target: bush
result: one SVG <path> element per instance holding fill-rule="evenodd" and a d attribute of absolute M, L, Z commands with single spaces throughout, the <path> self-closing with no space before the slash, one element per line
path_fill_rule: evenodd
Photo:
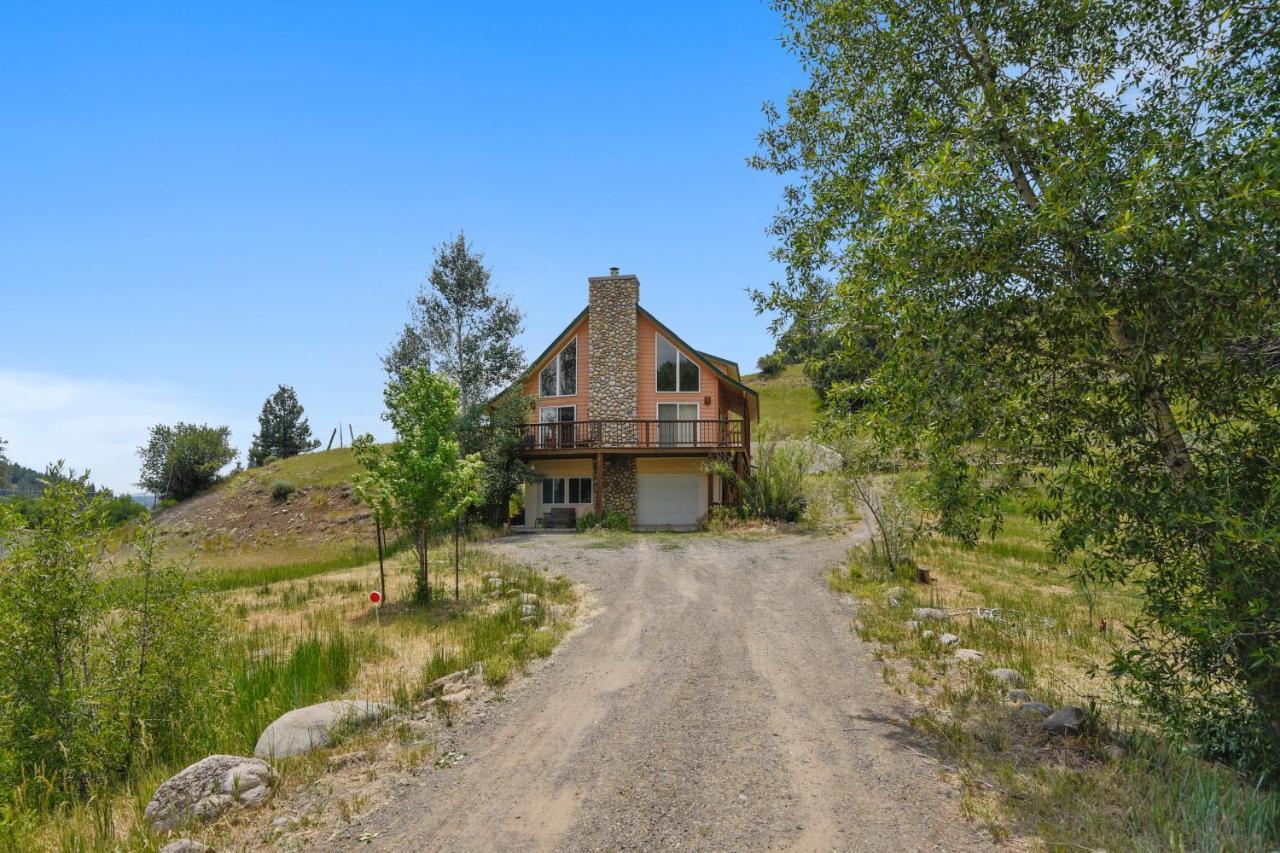
<path fill-rule="evenodd" d="M 594 528 L 597 524 L 597 520 L 594 511 L 590 511 L 578 517 L 576 521 L 576 527 L 579 532 L 584 532 Z"/>
<path fill-rule="evenodd" d="M 787 362 L 784 355 L 776 351 L 767 355 L 760 357 L 757 362 L 757 367 L 761 376 L 765 378 L 773 378 L 780 375 Z"/>
<path fill-rule="evenodd" d="M 283 501 L 296 492 L 296 487 L 289 481 L 281 479 L 277 479 L 271 483 L 271 494 L 274 500 L 279 501 Z"/>
<path fill-rule="evenodd" d="M 599 526 L 604 529 L 619 531 L 626 531 L 631 529 L 631 523 L 627 516 L 620 512 L 616 511 L 610 511 L 604 515 L 600 522 Z"/>
<path fill-rule="evenodd" d="M 723 504 L 711 506 L 707 514 L 702 517 L 699 526 L 702 530 L 712 532 L 721 532 L 735 527 L 746 517 L 742 508 Z"/>
<path fill-rule="evenodd" d="M 780 441 L 766 429 L 762 429 L 753 469 L 747 477 L 741 477 L 728 463 L 717 459 L 709 463 L 707 470 L 734 484 L 742 498 L 743 508 L 749 517 L 785 522 L 799 521 L 806 507 L 805 485 L 807 472 L 812 463 L 812 455 L 807 444 L 800 441 Z"/>
<path fill-rule="evenodd" d="M 157 759 L 169 760 L 181 752 L 188 732 L 212 714 L 220 697 L 213 687 L 219 639 L 217 612 L 189 586 L 184 568 L 159 562 L 154 529 L 143 523 L 136 535 L 137 555 L 127 563 L 124 576 L 102 573 L 110 498 L 89 497 L 84 479 L 51 482 L 41 499 L 40 521 L 25 531 L 16 515 L 0 508 L 0 631 L 0 783 L 40 775 L 56 800 L 100 788 Z"/>

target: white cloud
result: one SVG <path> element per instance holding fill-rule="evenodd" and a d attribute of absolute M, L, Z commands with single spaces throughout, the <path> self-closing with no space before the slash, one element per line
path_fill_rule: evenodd
<path fill-rule="evenodd" d="M 137 447 L 145 442 L 150 426 L 179 420 L 218 422 L 206 404 L 202 405 L 177 386 L 159 383 L 94 379 L 0 369 L 0 436 L 8 441 L 7 456 L 12 460 L 40 470 L 48 463 L 61 459 L 79 471 L 90 469 L 92 481 L 120 492 L 135 492 L 138 470 Z"/>

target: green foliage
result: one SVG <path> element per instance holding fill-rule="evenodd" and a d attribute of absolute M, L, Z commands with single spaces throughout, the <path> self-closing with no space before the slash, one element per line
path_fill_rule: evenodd
<path fill-rule="evenodd" d="M 997 495 L 1026 475 L 1043 481 L 1060 553 L 1080 553 L 1080 583 L 1129 581 L 1142 586 L 1144 606 L 1129 647 L 1112 668 L 1170 731 L 1192 737 L 1207 751 L 1265 775 L 1280 769 L 1280 506 L 1279 376 L 1270 355 L 1280 322 L 1273 247 L 1280 242 L 1275 184 L 1280 158 L 1274 107 L 1280 88 L 1280 31 L 1275 4 L 1245 8 L 1213 0 L 1186 3 L 1174 13 L 1155 0 L 1078 5 L 1057 0 L 954 7 L 880 0 L 782 0 L 787 42 L 809 72 L 809 84 L 770 117 L 756 165 L 796 177 L 775 226 L 789 279 L 761 303 L 787 317 L 818 318 L 841 342 L 832 360 L 867 378 L 832 388 L 845 411 L 866 405 L 865 417 L 883 442 L 926 460 L 943 524 L 973 540 L 982 521 L 999 522 Z"/>
<path fill-rule="evenodd" d="M 767 379 L 775 378 L 780 375 L 787 363 L 785 356 L 776 351 L 759 358 L 757 361 L 757 366 L 760 376 Z"/>
<path fill-rule="evenodd" d="M 576 524 L 576 529 L 580 532 L 585 532 L 597 527 L 597 519 L 594 511 L 589 511 L 577 517 Z"/>
<path fill-rule="evenodd" d="M 421 368 L 408 370 L 402 379 L 389 382 L 385 392 L 386 416 L 396 434 L 396 441 L 387 447 L 377 445 L 371 435 L 359 436 L 352 445 L 357 460 L 366 472 L 357 480 L 360 493 L 390 513 L 406 536 L 413 539 L 419 558 L 417 601 L 430 601 L 427 548 L 432 529 L 457 520 L 481 498 L 479 492 L 484 464 L 477 453 L 463 457 L 455 431 L 458 415 L 458 390 L 450 380 Z"/>
<path fill-rule="evenodd" d="M 512 499 L 521 492 L 524 484 L 536 478 L 536 472 L 522 457 L 523 426 L 533 405 L 531 398 L 509 391 L 493 401 L 489 407 L 474 406 L 462 415 L 459 431 L 464 450 L 479 453 L 484 463 L 481 506 L 486 519 L 496 526 L 507 520 Z"/>
<path fill-rule="evenodd" d="M 296 486 L 288 480 L 278 479 L 272 482 L 270 489 L 272 498 L 276 501 L 283 501 L 293 494 L 297 491 Z"/>
<path fill-rule="evenodd" d="M 759 426 L 770 429 L 777 435 L 800 436 L 808 434 L 819 414 L 820 400 L 800 365 L 788 365 L 774 378 L 766 378 L 758 374 L 745 376 L 743 381 L 759 394 L 760 416 Z M 753 431 L 757 431 L 757 425 L 753 424 Z"/>
<path fill-rule="evenodd" d="M 811 453 L 802 441 L 777 441 L 768 429 L 764 429 L 757 442 L 751 471 L 746 477 L 740 476 L 736 470 L 724 460 L 716 459 L 708 462 L 708 471 L 718 475 L 735 487 L 741 497 L 743 508 L 749 517 L 786 522 L 799 521 L 806 507 L 805 478 L 812 461 Z"/>
<path fill-rule="evenodd" d="M 521 312 L 513 306 L 510 296 L 494 294 L 490 286 L 490 270 L 483 265 L 483 254 L 473 248 L 462 233 L 438 246 L 427 282 L 419 291 L 411 308 L 411 319 L 383 361 L 390 380 L 404 382 L 412 372 L 422 369 L 438 372 L 450 378 L 458 388 L 461 411 L 468 412 L 480 404 L 494 391 L 517 379 L 523 366 L 523 351 L 514 342 L 521 329 Z"/>
<path fill-rule="evenodd" d="M 294 389 L 286 385 L 281 385 L 264 403 L 259 418 L 259 432 L 255 434 L 248 454 L 249 466 L 254 467 L 269 464 L 268 460 L 273 461 L 288 458 L 319 447 L 321 441 L 313 438 L 309 424 Z"/>
<path fill-rule="evenodd" d="M 602 529 L 616 531 L 627 531 L 631 529 L 631 525 L 630 521 L 626 515 L 618 511 L 608 511 L 601 518 L 598 526 Z"/>
<path fill-rule="evenodd" d="M 28 527 L 13 513 L 0 506 L 0 636 L 0 775 L 10 785 L 21 777 L 39 774 L 60 797 L 83 793 L 123 777 L 140 758 L 171 757 L 181 751 L 187 728 L 202 720 L 216 696 L 210 688 L 214 655 L 208 654 L 218 639 L 216 611 L 187 586 L 186 572 L 159 559 L 153 529 L 146 524 L 137 531 L 134 556 L 125 569 L 137 582 L 117 588 L 104 579 L 100 564 L 104 554 L 109 498 L 88 496 L 86 480 L 58 477 L 50 479 L 37 524 Z"/>
<path fill-rule="evenodd" d="M 235 458 L 237 452 L 230 444 L 230 428 L 190 424 L 180 422 L 173 426 L 157 425 L 151 428 L 148 443 L 137 450 L 142 464 L 138 485 L 162 497 L 180 501 L 193 496 L 217 483 L 220 470 Z"/>

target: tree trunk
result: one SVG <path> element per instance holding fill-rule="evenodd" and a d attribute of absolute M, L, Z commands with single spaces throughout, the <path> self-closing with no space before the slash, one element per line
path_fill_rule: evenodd
<path fill-rule="evenodd" d="M 380 592 L 383 604 L 386 603 L 385 580 L 384 555 L 384 534 L 380 519 L 375 518 L 375 530 L 377 553 L 378 552 Z"/>

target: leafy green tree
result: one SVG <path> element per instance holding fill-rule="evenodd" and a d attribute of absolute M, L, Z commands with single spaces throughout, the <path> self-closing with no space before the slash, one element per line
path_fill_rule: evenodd
<path fill-rule="evenodd" d="M 487 522 L 497 525 L 507 521 L 511 500 L 524 484 L 538 478 L 535 470 L 522 459 L 523 426 L 532 407 L 531 399 L 515 392 L 509 392 L 500 396 L 487 408 L 475 407 L 463 416 L 459 432 L 464 448 L 477 447 L 484 464 L 482 496 L 479 502 Z"/>
<path fill-rule="evenodd" d="M 220 470 L 235 458 L 237 452 L 230 444 L 230 428 L 190 424 L 179 422 L 173 426 L 159 425 L 152 427 L 148 442 L 138 450 L 142 465 L 138 485 L 164 498 L 182 501 L 217 483 Z"/>
<path fill-rule="evenodd" d="M 523 351 L 514 341 L 521 330 L 522 316 L 508 295 L 498 295 L 491 290 L 491 272 L 483 264 L 483 256 L 460 235 L 439 245 L 430 274 L 411 307 L 411 320 L 383 361 L 390 378 L 401 381 L 412 371 L 423 367 L 449 377 L 459 389 L 461 410 L 468 411 L 486 400 L 492 393 L 517 379 L 523 367 Z"/>
<path fill-rule="evenodd" d="M 315 449 L 320 445 L 320 441 L 313 438 L 310 426 L 293 388 L 282 384 L 264 403 L 259 418 L 259 431 L 254 436 L 248 456 L 250 467 L 261 466 L 268 457 L 282 459 Z"/>
<path fill-rule="evenodd" d="M 7 441 L 2 437 L 0 437 L 0 487 L 9 482 L 9 466 L 10 464 L 5 452 L 7 445 Z"/>
<path fill-rule="evenodd" d="M 1060 552 L 1081 552 L 1084 580 L 1134 582 L 1145 591 L 1143 618 L 1113 669 L 1168 728 L 1193 736 L 1206 751 L 1267 772 L 1280 765 L 1280 468 L 1280 374 L 1269 365 L 1266 344 L 1280 329 L 1280 284 L 1277 280 L 1280 68 L 1280 6 L 1197 0 L 1172 6 L 1153 0 L 948 3 L 883 0 L 781 0 L 786 43 L 807 69 L 808 85 L 790 96 L 783 112 L 770 107 L 757 166 L 794 177 L 774 226 L 790 276 L 764 303 L 793 316 L 814 306 L 840 338 L 839 357 L 859 358 L 855 340 L 872 334 L 877 358 L 865 360 L 867 381 L 834 387 L 836 396 L 868 404 L 867 418 L 882 440 L 922 456 L 947 529 L 972 540 L 982 519 L 998 519 L 997 493 L 1026 472 L 1044 480 Z M 829 296 L 813 301 L 804 284 L 824 275 L 834 279 Z"/>
<path fill-rule="evenodd" d="M 379 446 L 369 434 L 358 437 L 352 445 L 357 459 L 366 473 L 360 484 L 367 494 L 389 502 L 400 530 L 413 539 L 419 562 L 415 599 L 427 604 L 431 597 L 428 554 L 431 532 L 456 518 L 477 500 L 476 488 L 484 466 L 477 454 L 463 456 L 456 434 L 459 401 L 457 387 L 447 378 L 417 367 L 388 384 L 384 396 L 387 412 L 383 417 L 391 423 L 397 438 L 388 446 Z"/>

